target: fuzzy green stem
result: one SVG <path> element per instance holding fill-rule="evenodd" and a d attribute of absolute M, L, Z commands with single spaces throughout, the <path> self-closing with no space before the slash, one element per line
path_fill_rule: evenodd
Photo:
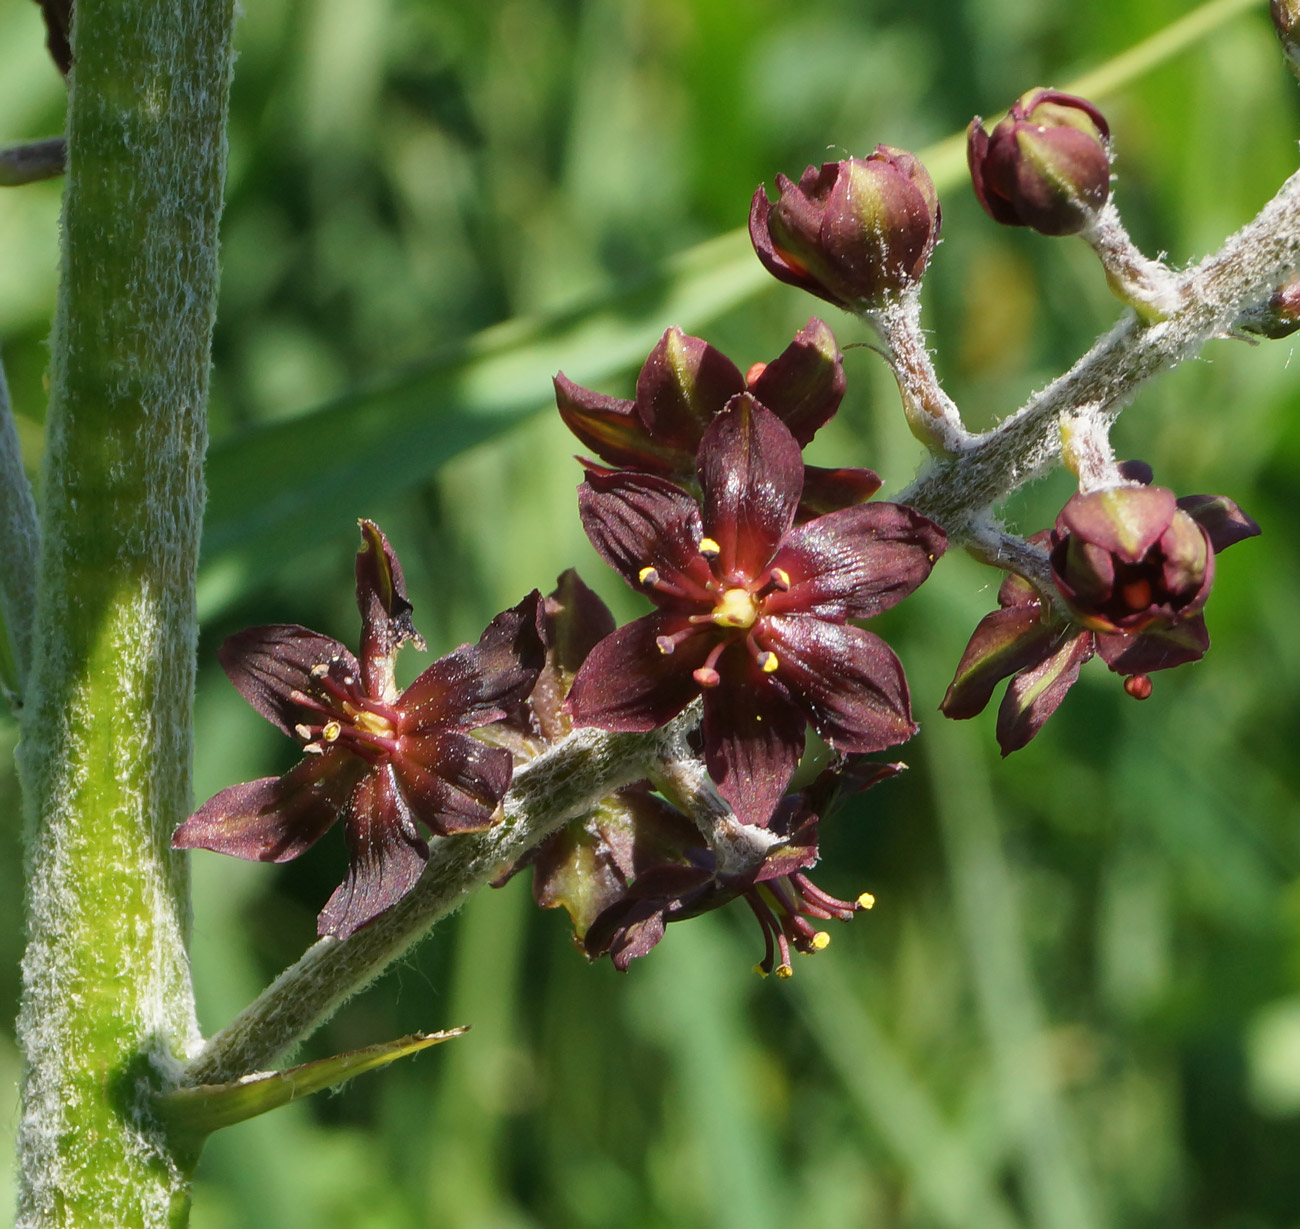
<path fill-rule="evenodd" d="M 60 286 L 53 336 L 40 570 L 20 759 L 28 826 L 28 935 L 19 1028 L 26 1061 L 19 1140 L 20 1226 L 154 1227 L 184 1224 L 194 1152 L 175 1147 L 147 1108 L 149 1092 L 168 1085 L 198 1041 L 186 952 L 188 886 L 185 859 L 169 850 L 170 833 L 189 808 L 195 617 L 194 587 L 202 509 L 207 379 L 218 275 L 217 232 L 223 188 L 233 0 L 77 0 Z"/>

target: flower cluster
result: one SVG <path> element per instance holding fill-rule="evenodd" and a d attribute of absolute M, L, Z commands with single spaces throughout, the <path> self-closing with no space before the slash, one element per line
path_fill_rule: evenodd
<path fill-rule="evenodd" d="M 1218 496 L 1175 497 L 1169 489 L 1149 485 L 1150 469 L 1136 462 L 1122 468 L 1131 483 L 1073 496 L 1060 513 L 1053 530 L 1030 540 L 1047 548 L 1052 581 L 1064 614 L 1019 576 L 1008 576 L 999 593 L 999 608 L 981 621 L 967 646 L 941 707 L 949 718 L 968 719 L 983 710 L 1000 680 L 1011 679 L 999 711 L 996 734 L 1004 755 L 1025 746 L 1051 715 L 1078 677 L 1081 665 L 1096 653 L 1111 670 L 1126 677 L 1125 690 L 1135 698 L 1146 699 L 1152 690 L 1148 674 L 1201 659 L 1210 644 L 1202 611 L 1213 583 L 1216 554 L 1260 530 L 1231 500 Z"/>
<path fill-rule="evenodd" d="M 413 625 L 400 564 L 378 526 L 362 520 L 362 546 L 356 562 L 357 599 L 363 621 L 359 659 L 336 640 L 295 624 L 258 627 L 227 638 L 218 655 L 232 683 L 257 711 L 299 743 L 305 756 L 289 773 L 223 789 L 178 828 L 171 843 L 178 849 L 202 848 L 253 860 L 281 862 L 298 857 L 341 817 L 349 851 L 348 875 L 319 914 L 318 933 L 343 939 L 390 908 L 415 886 L 430 853 L 419 824 L 440 837 L 488 828 L 513 776 L 511 753 L 471 738 L 469 731 L 501 719 L 531 692 L 543 662 L 536 592 L 491 622 L 476 645 L 463 645 L 433 664 L 399 694 L 393 670 L 397 651 L 405 642 L 425 647 Z"/>

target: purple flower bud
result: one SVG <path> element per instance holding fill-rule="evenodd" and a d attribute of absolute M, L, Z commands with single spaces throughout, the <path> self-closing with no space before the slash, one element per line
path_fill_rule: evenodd
<path fill-rule="evenodd" d="M 1080 622 L 1095 631 L 1137 633 L 1154 624 L 1172 625 L 1199 612 L 1208 596 L 1214 573 L 1214 554 L 1208 533 L 1179 506 L 1172 491 L 1157 486 L 1123 486 L 1072 497 L 1058 517 L 1051 541 L 1050 563 L 1056 586 Z"/>
<path fill-rule="evenodd" d="M 777 176 L 778 199 L 772 203 L 761 185 L 753 197 L 749 223 L 751 240 L 761 262 L 775 277 L 853 312 L 878 306 L 884 298 L 913 288 L 924 274 L 940 230 L 940 209 L 933 183 L 919 160 L 906 151 L 879 145 L 870 156 L 807 168 L 797 185 L 781 174 Z"/>
<path fill-rule="evenodd" d="M 1275 340 L 1285 338 L 1300 329 L 1300 278 L 1293 278 L 1275 290 L 1265 302 L 1243 314 L 1238 321 L 1238 327 L 1247 332 Z"/>
<path fill-rule="evenodd" d="M 1049 237 L 1070 234 L 1083 230 L 1110 197 L 1109 127 L 1100 112 L 1087 100 L 1051 90 L 1035 89 L 1022 96 L 989 134 L 978 117 L 969 125 L 967 154 L 975 195 L 985 210 L 995 221 L 1008 225 L 1029 227 Z"/>

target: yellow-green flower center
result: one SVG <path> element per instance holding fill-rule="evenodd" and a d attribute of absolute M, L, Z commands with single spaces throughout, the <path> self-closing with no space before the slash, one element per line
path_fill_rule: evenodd
<path fill-rule="evenodd" d="M 753 626 L 758 616 L 758 603 L 752 594 L 745 588 L 735 587 L 724 591 L 713 610 L 713 621 L 720 626 L 740 628 L 748 628 Z"/>

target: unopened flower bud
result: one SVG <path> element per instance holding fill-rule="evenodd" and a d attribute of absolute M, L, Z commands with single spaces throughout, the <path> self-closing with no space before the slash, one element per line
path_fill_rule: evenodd
<path fill-rule="evenodd" d="M 927 266 L 940 230 L 940 209 L 933 183 L 920 161 L 906 151 L 880 146 L 865 159 L 854 158 L 807 168 L 797 185 L 784 176 L 777 175 L 778 199 L 771 203 L 762 185 L 754 194 L 749 221 L 750 236 L 760 261 L 778 280 L 800 287 L 849 311 L 859 311 L 880 306 L 885 298 L 917 286 Z"/>
<path fill-rule="evenodd" d="M 1135 634 L 1153 625 L 1170 626 L 1199 612 L 1208 597 L 1214 573 L 1214 554 L 1208 532 L 1179 506 L 1172 491 L 1158 486 L 1123 486 L 1072 497 L 1058 517 L 1051 539 L 1050 557 L 1053 581 L 1080 622 L 1097 632 Z"/>
<path fill-rule="evenodd" d="M 1022 96 L 1011 108 L 1008 115 L 988 134 L 977 116 L 968 128 L 968 162 L 975 194 L 985 211 L 996 221 L 1007 225 L 1027 226 L 1047 236 L 1071 235 L 1084 229 L 1108 200 L 1110 185 L 1109 128 L 1101 113 L 1085 99 L 1050 90 L 1035 89 Z"/>

